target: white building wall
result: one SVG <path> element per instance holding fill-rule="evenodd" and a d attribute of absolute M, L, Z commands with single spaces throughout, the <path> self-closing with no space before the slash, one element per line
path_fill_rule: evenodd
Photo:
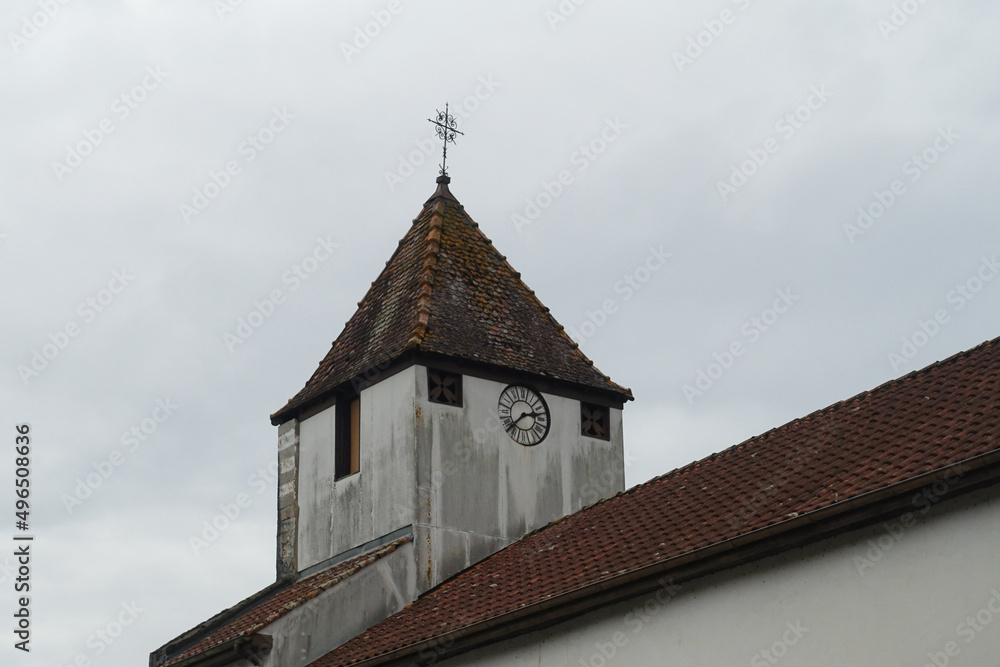
<path fill-rule="evenodd" d="M 415 479 L 415 430 L 414 401 L 416 369 L 410 368 L 385 379 L 361 392 L 361 456 L 359 473 L 334 482 L 334 444 L 335 406 L 302 421 L 299 428 L 300 463 L 298 480 L 298 568 L 302 570 L 413 523 Z"/>
<path fill-rule="evenodd" d="M 606 441 L 580 435 L 580 401 L 551 394 L 543 394 L 552 416 L 549 435 L 537 446 L 525 447 L 510 439 L 499 422 L 496 403 L 507 384 L 463 375 L 463 406 L 458 408 L 428 401 L 426 367 L 414 366 L 378 382 L 361 393 L 361 472 L 334 482 L 334 406 L 302 421 L 299 426 L 297 557 L 300 571 L 409 525 L 414 525 L 419 575 L 416 591 L 424 591 L 535 529 L 625 489 L 621 409 L 610 409 L 611 439 Z"/>
<path fill-rule="evenodd" d="M 329 589 L 260 631 L 272 637 L 273 646 L 260 667 L 303 667 L 409 604 L 413 599 L 411 594 L 415 581 L 413 543 L 405 543 L 396 550 Z"/>
<path fill-rule="evenodd" d="M 297 548 L 299 568 L 303 569 L 324 559 L 331 541 L 329 513 L 333 503 L 334 439 L 334 409 L 330 408 L 301 422 L 299 426 L 299 463 L 298 492 L 299 511 L 298 544 Z"/>
<path fill-rule="evenodd" d="M 500 424 L 497 412 L 498 399 L 506 384 L 470 376 L 463 376 L 464 405 L 460 408 L 428 402 L 425 367 L 417 367 L 418 429 L 418 463 L 417 482 L 419 486 L 417 544 L 429 588 L 537 528 L 624 489 L 624 475 L 621 410 L 611 409 L 612 438 L 609 442 L 580 435 L 580 401 L 543 393 L 551 414 L 551 430 L 540 444 L 527 448 L 510 439 Z"/>
<path fill-rule="evenodd" d="M 593 612 L 549 629 L 486 647 L 442 662 L 453 667 L 527 665 L 549 667 L 664 666 L 704 667 L 780 665 L 790 667 L 925 667 L 981 667 L 997 664 L 1000 646 L 1000 491 L 996 487 L 939 505 L 924 514 L 915 506 L 915 521 L 907 528 L 899 519 L 689 583 L 675 590 L 666 586 L 658 592 Z"/>

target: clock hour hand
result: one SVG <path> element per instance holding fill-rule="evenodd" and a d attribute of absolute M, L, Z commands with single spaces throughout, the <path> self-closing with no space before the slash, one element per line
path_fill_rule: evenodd
<path fill-rule="evenodd" d="M 536 412 L 524 412 L 516 419 L 515 419 L 513 423 L 516 424 L 522 420 L 524 418 L 529 416 L 533 417 L 537 417 L 538 416 Z"/>

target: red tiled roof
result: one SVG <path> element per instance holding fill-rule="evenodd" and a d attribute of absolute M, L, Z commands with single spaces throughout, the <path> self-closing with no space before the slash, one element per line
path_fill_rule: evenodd
<path fill-rule="evenodd" d="M 427 203 L 305 387 L 271 418 L 274 424 L 289 420 L 304 405 L 338 387 L 408 353 L 427 353 L 516 370 L 607 392 L 623 400 L 631 400 L 631 392 L 598 371 L 544 306 L 449 192 L 447 177 L 439 180 L 439 189 Z"/>
<path fill-rule="evenodd" d="M 704 558 L 712 549 L 760 538 L 792 526 L 807 526 L 808 521 L 900 490 L 906 483 L 924 483 L 921 477 L 984 454 L 991 462 L 1000 447 L 1000 338 L 792 422 L 705 459 L 676 470 L 542 528 L 454 577 L 406 608 L 313 663 L 312 667 L 347 666 L 453 633 L 467 632 L 474 626 L 529 607 L 542 608 L 554 598 L 591 587 L 606 589 L 613 581 L 677 558 Z"/>
<path fill-rule="evenodd" d="M 411 537 L 404 537 L 378 549 L 346 561 L 317 574 L 293 583 L 275 592 L 263 592 L 253 596 L 243 603 L 209 621 L 193 631 L 191 641 L 197 642 L 177 654 L 172 654 L 172 646 L 184 639 L 177 638 L 155 653 L 163 653 L 166 648 L 167 660 L 161 664 L 167 667 L 192 656 L 200 654 L 234 639 L 252 634 L 281 618 L 339 582 L 396 550 L 401 544 L 411 541 Z M 221 622 L 225 624 L 213 631 L 209 628 Z M 198 640 L 197 637 L 202 631 L 211 633 Z M 236 615 L 229 620 L 223 619 L 229 613 Z M 246 604 L 246 609 L 239 609 Z"/>

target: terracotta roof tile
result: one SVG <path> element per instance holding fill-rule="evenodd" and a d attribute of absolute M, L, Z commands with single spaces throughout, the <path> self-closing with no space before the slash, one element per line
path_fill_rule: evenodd
<path fill-rule="evenodd" d="M 289 420 L 300 408 L 340 386 L 407 353 L 427 353 L 506 368 L 608 392 L 624 400 L 631 400 L 631 392 L 603 375 L 584 354 L 465 211 L 448 190 L 446 177 L 439 179 L 439 189 L 426 204 L 330 350 L 304 388 L 271 418 L 274 424 Z"/>
<path fill-rule="evenodd" d="M 763 529 L 1000 449 L 1000 338 L 799 419 L 702 460 L 676 470 L 542 528 L 454 577 L 406 608 L 311 664 L 315 667 L 346 666 L 434 638 L 557 596 Z"/>

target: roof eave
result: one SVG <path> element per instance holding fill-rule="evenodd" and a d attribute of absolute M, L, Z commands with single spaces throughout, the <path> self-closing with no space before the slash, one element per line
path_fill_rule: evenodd
<path fill-rule="evenodd" d="M 258 633 L 249 635 L 240 636 L 207 650 L 179 661 L 171 663 L 170 667 L 224 667 L 235 664 L 239 661 L 246 660 L 255 665 L 263 665 L 261 656 L 270 652 L 273 645 L 273 640 L 271 636 Z"/>
<path fill-rule="evenodd" d="M 288 582 L 279 580 L 252 595 L 166 643 L 151 654 L 151 667 L 157 667 L 183 653 L 249 610 L 255 607 L 272 595 L 288 586 Z M 159 662 L 152 661 L 155 656 L 164 656 Z"/>
<path fill-rule="evenodd" d="M 377 381 L 383 380 L 417 363 L 451 363 L 481 371 L 504 372 L 527 378 L 534 378 L 541 382 L 550 383 L 555 387 L 574 388 L 581 392 L 602 396 L 613 402 L 623 404 L 635 400 L 631 389 L 620 386 L 609 380 L 613 387 L 603 387 L 554 377 L 542 374 L 530 374 L 479 361 L 424 351 L 417 347 L 410 347 L 400 354 L 385 361 L 386 367 L 378 372 Z M 271 425 L 278 426 L 292 420 L 309 411 L 328 402 L 339 395 L 343 395 L 357 389 L 364 389 L 376 383 L 357 376 L 340 382 L 305 400 L 292 400 L 278 411 L 270 415 Z"/>

